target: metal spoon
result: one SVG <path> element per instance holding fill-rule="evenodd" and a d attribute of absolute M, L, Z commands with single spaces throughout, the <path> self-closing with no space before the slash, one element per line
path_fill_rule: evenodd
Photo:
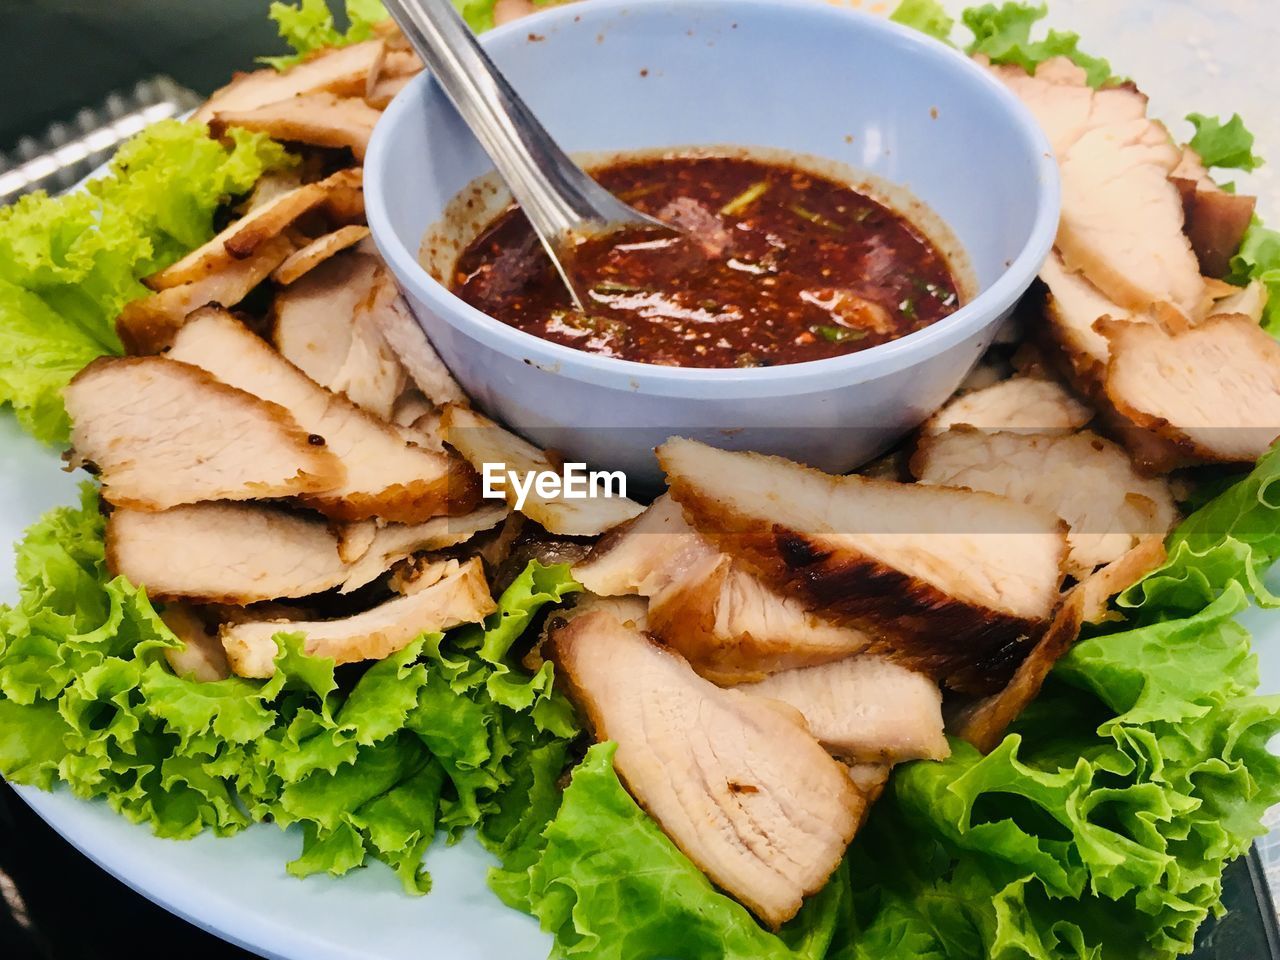
<path fill-rule="evenodd" d="M 626 205 L 598 184 L 564 153 L 490 60 L 449 0 L 384 0 L 384 5 L 486 151 L 532 225 L 579 309 L 584 308 L 572 266 L 572 251 L 579 241 L 606 231 L 635 228 L 673 233 L 672 228 Z"/>

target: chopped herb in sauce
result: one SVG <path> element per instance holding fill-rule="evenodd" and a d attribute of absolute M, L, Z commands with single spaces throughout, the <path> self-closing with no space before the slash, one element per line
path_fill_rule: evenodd
<path fill-rule="evenodd" d="M 794 204 L 788 208 L 798 216 L 814 224 L 836 232 L 844 232 L 845 228 L 840 224 L 823 215 L 798 204 Z"/>
<path fill-rule="evenodd" d="M 843 327 L 827 325 L 815 325 L 809 329 L 827 341 L 833 343 L 841 343 L 864 339 L 867 335 L 866 331 Z"/>
<path fill-rule="evenodd" d="M 763 180 L 753 184 L 719 209 L 720 216 L 735 216 L 743 212 L 768 191 L 770 182 Z"/>

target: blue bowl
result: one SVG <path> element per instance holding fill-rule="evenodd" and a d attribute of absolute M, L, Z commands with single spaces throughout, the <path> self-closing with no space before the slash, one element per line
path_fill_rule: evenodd
<path fill-rule="evenodd" d="M 538 443 L 574 460 L 625 471 L 639 484 L 659 479 L 651 448 L 672 435 L 692 436 L 723 446 L 781 454 L 838 473 L 857 467 L 921 421 L 955 390 L 1036 275 L 1052 244 L 1059 217 L 1057 164 L 1035 120 L 1000 83 L 957 51 L 892 22 L 808 0 L 595 0 L 556 7 L 483 36 L 483 46 L 566 150 L 596 154 L 720 144 L 792 153 L 867 186 L 917 221 L 944 248 L 963 248 L 957 259 L 972 294 L 953 316 L 896 341 L 839 358 L 744 370 L 670 368 L 592 355 L 536 338 L 492 319 L 450 293 L 418 259 L 424 236 L 431 232 L 435 274 L 447 275 L 449 253 L 505 201 L 488 159 L 431 76 L 418 76 L 393 102 L 376 128 L 365 165 L 366 205 L 374 239 L 439 353 L 477 404 Z M 456 198 L 471 186 L 469 212 Z"/>

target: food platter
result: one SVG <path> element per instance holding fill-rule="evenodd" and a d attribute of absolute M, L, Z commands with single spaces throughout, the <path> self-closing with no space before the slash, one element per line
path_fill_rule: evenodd
<path fill-rule="evenodd" d="M 85 803 L 64 790 L 47 793 L 21 786 L 18 793 L 55 829 L 98 864 L 147 897 L 202 928 L 265 956 L 286 958 L 419 957 L 425 945 L 443 957 L 545 957 L 552 942 L 535 921 L 501 905 L 485 885 L 485 869 L 494 862 L 471 836 L 448 848 L 439 843 L 428 856 L 434 891 L 425 898 L 406 897 L 395 877 L 379 864 L 344 878 L 312 877 L 299 883 L 282 866 L 299 850 L 300 831 L 257 825 L 230 839 L 205 835 L 181 843 L 155 838 L 145 826 L 130 824 L 100 803 Z M 1193 2 L 1163 5 L 1154 25 L 1147 6 L 1121 8 L 1088 0 L 1057 0 L 1052 22 L 1082 32 L 1091 46 L 1137 76 L 1152 96 L 1156 114 L 1178 115 L 1172 104 L 1247 114 L 1258 134 L 1258 153 L 1280 155 L 1280 133 L 1249 70 L 1231 64 L 1219 51 L 1235 49 L 1237 64 L 1265 62 L 1268 36 L 1256 23 L 1280 30 L 1260 4 L 1237 3 L 1210 19 L 1201 15 Z M 0 447 L 6 454 L 0 487 L 6 506 L 0 517 L 0 538 L 11 542 L 46 509 L 75 501 L 76 480 L 58 472 L 58 459 L 5 419 L 0 425 Z M 1271 613 L 1252 609 L 1240 618 L 1253 633 L 1260 665 L 1261 693 L 1280 693 L 1280 627 Z M 1144 44 L 1128 45 L 1118 39 L 1146 27 L 1162 36 L 1179 32 L 1198 39 L 1186 45 L 1214 80 L 1207 91 L 1177 61 Z M 1274 180 L 1261 173 L 1242 183 L 1258 191 L 1263 216 L 1280 215 Z M 0 578 L 0 599 L 8 600 L 15 592 L 9 569 Z M 1257 57 L 1239 57 L 1240 49 L 1258 45 Z"/>

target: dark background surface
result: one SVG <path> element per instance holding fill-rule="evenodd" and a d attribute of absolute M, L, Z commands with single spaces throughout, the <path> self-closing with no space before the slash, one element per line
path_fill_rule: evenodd
<path fill-rule="evenodd" d="M 69 121 L 80 108 L 98 106 L 111 91 L 128 91 L 139 81 L 161 73 L 204 95 L 225 83 L 234 69 L 251 69 L 255 57 L 284 49 L 267 14 L 269 0 L 0 0 L 0 23 L 6 40 L 0 63 L 0 153 L 7 153 L 22 136 L 40 136 L 51 123 Z"/>
<path fill-rule="evenodd" d="M 266 17 L 266 0 L 0 0 L 0 21 L 7 41 L 0 65 L 0 153 L 8 152 L 22 136 L 40 136 L 52 123 L 70 121 L 80 108 L 98 106 L 112 91 L 126 92 L 140 81 L 162 74 L 203 95 L 225 83 L 234 69 L 252 69 L 254 57 L 282 50 L 273 25 Z M 42 822 L 0 780 L 0 959 L 5 960 L 151 960 L 247 960 L 252 956 L 211 937 L 139 897 L 83 857 Z M 1226 884 L 1227 918 L 1201 931 L 1198 960 L 1261 960 L 1276 956 L 1274 915 L 1259 905 L 1260 869 L 1244 859 L 1229 867 Z"/>

